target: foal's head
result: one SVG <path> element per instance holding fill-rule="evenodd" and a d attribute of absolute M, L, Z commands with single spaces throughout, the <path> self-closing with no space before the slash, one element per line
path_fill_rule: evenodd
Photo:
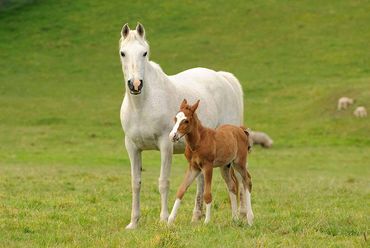
<path fill-rule="evenodd" d="M 142 24 L 138 23 L 135 30 L 130 30 L 128 24 L 124 25 L 121 32 L 121 38 L 119 44 L 119 50 L 122 66 L 122 68 L 129 92 L 133 95 L 137 95 L 141 93 L 144 83 L 145 63 L 149 61 L 148 59 L 149 51 L 149 46 L 145 38 L 145 32 L 144 28 Z"/>
<path fill-rule="evenodd" d="M 174 119 L 175 123 L 175 124 L 172 130 L 169 135 L 170 140 L 173 142 L 177 142 L 180 138 L 189 133 L 192 132 L 193 129 L 198 121 L 195 112 L 198 107 L 200 100 L 199 100 L 193 105 L 188 105 L 186 100 L 185 98 L 181 104 L 180 109 L 180 110 L 176 115 Z"/>

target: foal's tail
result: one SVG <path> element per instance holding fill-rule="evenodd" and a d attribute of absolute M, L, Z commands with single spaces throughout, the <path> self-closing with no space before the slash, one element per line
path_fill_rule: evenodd
<path fill-rule="evenodd" d="M 250 128 L 247 128 L 243 126 L 240 126 L 240 127 L 243 131 L 247 137 L 248 151 L 250 154 L 252 146 L 251 138 L 250 134 L 251 132 Z"/>

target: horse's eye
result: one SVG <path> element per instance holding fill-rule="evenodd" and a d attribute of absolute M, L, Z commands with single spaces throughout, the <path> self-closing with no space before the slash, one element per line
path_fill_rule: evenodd
<path fill-rule="evenodd" d="M 125 53 L 121 51 L 120 53 L 122 57 L 125 57 Z"/>
<path fill-rule="evenodd" d="M 143 57 L 146 57 L 147 53 L 148 52 L 144 52 Z"/>

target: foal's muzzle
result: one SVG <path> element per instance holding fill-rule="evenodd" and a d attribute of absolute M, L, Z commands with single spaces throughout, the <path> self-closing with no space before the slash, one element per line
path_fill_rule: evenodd
<path fill-rule="evenodd" d="M 179 137 L 176 132 L 175 136 L 174 134 L 172 138 L 170 138 L 172 142 L 176 143 L 179 141 Z"/>
<path fill-rule="evenodd" d="M 130 79 L 129 81 L 128 79 L 128 86 L 131 94 L 136 95 L 140 94 L 143 87 L 143 80 L 139 80 L 135 79 L 135 80 Z"/>
<path fill-rule="evenodd" d="M 185 135 L 175 132 L 177 133 L 172 133 L 172 131 L 169 135 L 170 140 L 174 143 L 176 143 Z"/>

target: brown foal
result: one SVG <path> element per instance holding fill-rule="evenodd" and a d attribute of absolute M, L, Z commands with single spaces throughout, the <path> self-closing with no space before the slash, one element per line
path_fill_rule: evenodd
<path fill-rule="evenodd" d="M 237 198 L 239 181 L 242 181 L 243 189 L 246 194 L 242 194 L 241 205 L 246 206 L 246 215 L 249 226 L 253 221 L 253 213 L 251 205 L 251 190 L 252 186 L 251 177 L 247 170 L 247 158 L 249 149 L 248 132 L 244 127 L 239 127 L 231 125 L 223 125 L 215 129 L 203 127 L 195 112 L 199 104 L 199 100 L 193 105 L 188 105 L 186 99 L 184 99 L 175 118 L 175 124 L 169 136 L 173 142 L 177 142 L 181 137 L 185 136 L 186 140 L 185 156 L 189 163 L 184 179 L 177 192 L 177 198 L 167 223 L 172 223 L 175 219 L 181 201 L 187 189 L 198 175 L 203 172 L 205 180 L 204 195 L 204 200 L 206 204 L 206 214 L 205 223 L 210 222 L 210 213 L 212 198 L 211 189 L 212 175 L 214 167 L 220 167 L 222 176 L 228 187 L 231 204 L 233 220 L 238 218 L 237 209 Z"/>

